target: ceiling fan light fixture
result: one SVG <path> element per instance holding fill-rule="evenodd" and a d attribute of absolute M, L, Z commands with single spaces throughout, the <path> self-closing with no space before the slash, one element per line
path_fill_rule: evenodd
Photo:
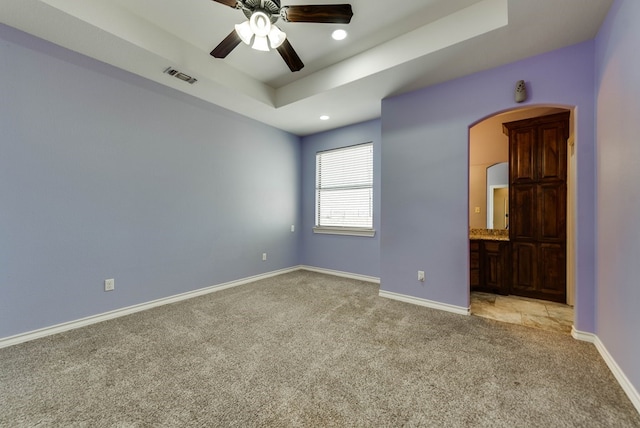
<path fill-rule="evenodd" d="M 270 50 L 269 48 L 268 41 L 267 37 L 261 36 L 256 35 L 254 41 L 252 48 L 256 50 L 268 52 Z"/>
<path fill-rule="evenodd" d="M 270 18 L 264 11 L 255 11 L 251 16 L 249 20 L 235 26 L 236 33 L 245 44 L 249 45 L 253 42 L 252 48 L 261 51 L 269 51 L 270 47 L 276 49 L 283 44 L 286 39 L 286 34 L 280 30 L 277 26 L 272 25 Z"/>
<path fill-rule="evenodd" d="M 263 37 L 267 37 L 271 31 L 272 26 L 270 18 L 265 12 L 259 11 L 255 11 L 251 16 L 249 22 L 251 29 L 256 36 Z"/>
<path fill-rule="evenodd" d="M 250 45 L 253 37 L 253 32 L 248 20 L 240 24 L 236 24 L 235 27 L 236 32 L 241 39 L 245 44 Z"/>
<path fill-rule="evenodd" d="M 268 36 L 269 41 L 272 49 L 276 49 L 282 45 L 286 39 L 286 33 L 282 32 L 277 26 L 273 25 L 271 30 Z"/>
<path fill-rule="evenodd" d="M 289 23 L 308 23 L 349 24 L 353 15 L 352 5 L 348 4 L 329 4 L 281 6 L 281 0 L 212 0 L 216 2 L 240 10 L 247 19 L 244 23 L 236 25 L 234 30 L 219 43 L 210 53 L 212 57 L 220 59 L 225 58 L 242 42 L 250 46 L 255 50 L 268 51 L 275 48 L 292 72 L 300 71 L 304 66 L 304 64 L 290 42 L 286 34 L 274 24 L 280 19 Z"/>

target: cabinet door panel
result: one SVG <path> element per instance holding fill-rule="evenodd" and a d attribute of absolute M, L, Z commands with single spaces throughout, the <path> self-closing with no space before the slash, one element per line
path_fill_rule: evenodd
<path fill-rule="evenodd" d="M 538 211 L 537 216 L 539 220 L 539 240 L 545 242 L 553 241 L 554 242 L 564 242 L 566 238 L 566 184 L 563 182 L 543 184 L 537 186 L 538 204 Z"/>
<path fill-rule="evenodd" d="M 523 239 L 536 239 L 535 228 L 537 215 L 536 208 L 536 186 L 531 184 L 521 184 L 519 185 L 514 185 L 510 187 L 510 213 L 517 213 L 517 215 L 510 215 L 510 239 L 514 240 Z"/>
<path fill-rule="evenodd" d="M 529 182 L 535 179 L 535 163 L 536 135 L 535 128 L 523 128 L 521 129 L 515 129 L 510 131 L 510 179 L 511 183 L 525 182 Z"/>
<path fill-rule="evenodd" d="M 537 249 L 535 244 L 531 243 L 525 243 L 511 242 L 512 250 L 512 290 L 523 292 L 529 291 L 534 292 L 538 281 L 538 272 Z"/>
<path fill-rule="evenodd" d="M 567 166 L 566 151 L 567 131 L 564 122 L 553 122 L 555 123 L 541 125 L 539 129 L 540 140 L 539 141 L 539 148 L 540 158 L 538 179 L 543 180 L 556 179 L 565 180 L 567 172 L 566 170 Z"/>
<path fill-rule="evenodd" d="M 501 288 L 503 284 L 502 263 L 502 257 L 499 251 L 497 252 L 486 252 L 485 259 L 485 280 L 486 286 L 497 290 Z"/>
<path fill-rule="evenodd" d="M 566 259 L 565 255 L 566 251 L 565 246 L 560 244 L 541 244 L 539 257 L 540 267 L 540 284 L 539 291 L 545 294 L 548 299 L 565 303 L 566 277 Z"/>

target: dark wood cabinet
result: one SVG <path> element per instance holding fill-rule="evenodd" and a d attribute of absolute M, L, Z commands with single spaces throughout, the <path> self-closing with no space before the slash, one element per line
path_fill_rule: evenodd
<path fill-rule="evenodd" d="M 507 259 L 508 250 L 507 243 L 496 241 L 484 241 L 484 254 L 482 258 L 484 283 L 485 287 L 494 290 L 499 293 L 508 294 L 508 283 L 506 280 L 508 276 L 506 270 L 508 266 Z"/>
<path fill-rule="evenodd" d="M 509 294 L 509 242 L 503 241 L 477 240 L 470 240 L 470 282 L 472 291 L 479 291 L 492 293 L 505 294 Z"/>
<path fill-rule="evenodd" d="M 470 285 L 472 291 L 478 291 L 480 284 L 480 251 L 481 241 L 477 240 L 470 240 Z"/>
<path fill-rule="evenodd" d="M 509 138 L 510 182 L 509 190 L 510 210 L 510 223 L 509 234 L 511 250 L 511 270 L 510 293 L 518 295 L 566 303 L 566 245 L 567 141 L 569 134 L 569 112 L 502 124 Z"/>

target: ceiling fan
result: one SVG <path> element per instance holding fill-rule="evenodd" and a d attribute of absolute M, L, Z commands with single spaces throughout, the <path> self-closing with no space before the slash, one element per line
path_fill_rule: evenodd
<path fill-rule="evenodd" d="M 329 23 L 349 24 L 353 15 L 351 4 L 288 6 L 280 6 L 280 0 L 212 0 L 218 3 L 241 10 L 249 20 L 235 26 L 235 30 L 230 33 L 210 54 L 216 58 L 225 58 L 241 41 L 251 46 L 257 50 L 268 51 L 272 48 L 277 50 L 292 72 L 301 70 L 304 65 L 284 33 L 274 24 L 281 18 L 286 22 Z"/>

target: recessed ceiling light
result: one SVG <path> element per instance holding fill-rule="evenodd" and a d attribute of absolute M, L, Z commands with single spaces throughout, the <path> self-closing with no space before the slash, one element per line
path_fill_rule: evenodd
<path fill-rule="evenodd" d="M 347 33 L 345 30 L 341 29 L 336 29 L 332 34 L 332 38 L 335 40 L 343 40 L 347 37 Z"/>
<path fill-rule="evenodd" d="M 321 117 L 320 115 L 320 120 L 321 120 L 325 121 L 330 119 L 331 118 L 327 115 L 322 115 Z"/>

